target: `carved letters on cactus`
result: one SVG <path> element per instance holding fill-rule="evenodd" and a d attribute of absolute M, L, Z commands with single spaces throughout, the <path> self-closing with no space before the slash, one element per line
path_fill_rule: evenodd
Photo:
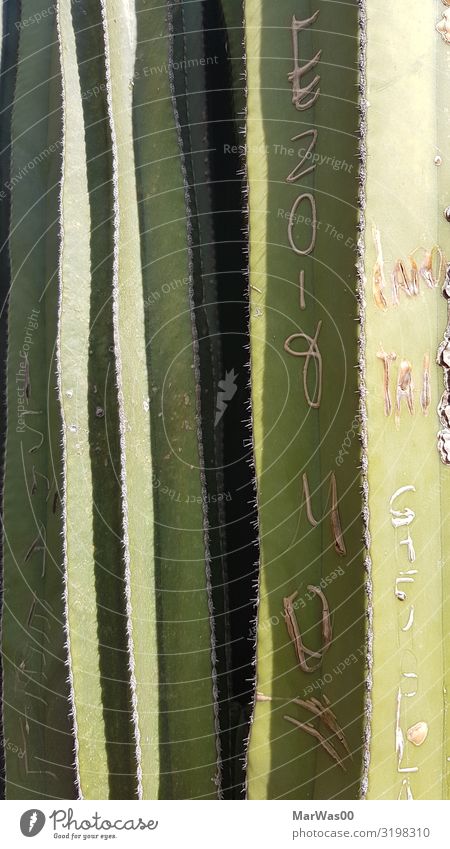
<path fill-rule="evenodd" d="M 292 334 L 285 340 L 284 349 L 290 356 L 306 358 L 303 369 L 303 388 L 306 401 L 310 408 L 318 410 L 321 404 L 323 384 L 323 365 L 318 339 L 322 324 L 320 319 L 313 336 L 303 331 Z M 316 197 L 312 191 L 305 191 L 298 195 L 292 205 L 288 218 L 287 237 L 291 249 L 299 258 L 312 255 L 316 245 L 318 226 Z M 298 21 L 294 15 L 292 22 L 292 36 L 294 67 L 288 78 L 293 88 L 292 102 L 297 110 L 304 112 L 316 103 L 320 95 L 320 75 L 316 75 L 309 84 L 302 88 L 302 79 L 320 62 L 321 50 L 302 66 L 299 60 L 299 36 L 306 29 L 317 22 L 320 9 L 307 19 Z M 299 665 L 303 672 L 310 673 L 320 667 L 323 657 L 333 640 L 329 607 L 325 594 L 309 585 L 307 589 L 314 589 L 322 600 L 323 610 L 322 647 L 318 653 L 305 648 L 292 604 L 298 593 L 283 599 L 285 622 L 289 637 L 294 645 Z M 345 556 L 346 550 L 339 516 L 336 477 L 334 472 L 330 472 L 331 509 L 330 513 L 335 549 L 339 555 Z M 316 163 L 302 171 L 304 164 L 318 142 L 318 129 L 313 127 L 293 137 L 293 141 L 309 135 L 311 139 L 308 147 L 298 165 L 285 177 L 286 183 L 294 183 L 316 169 Z M 294 232 L 295 222 L 299 220 L 298 209 L 305 203 L 310 211 L 306 220 L 311 226 L 309 245 L 301 248 Z M 314 528 L 317 524 L 312 515 L 307 474 L 303 473 L 303 486 L 308 516 Z M 313 733 L 330 756 L 336 760 L 345 772 L 345 767 L 339 757 L 318 732 Z M 301 269 L 299 274 L 300 290 L 300 310 L 306 309 L 304 290 L 305 280 L 305 270 Z M 311 394 L 308 382 L 310 361 L 314 362 L 316 375 L 315 386 Z M 304 339 L 310 346 L 304 351 L 297 351 L 291 344 L 300 339 Z M 313 732 L 309 727 L 286 715 L 287 720 L 308 733 Z M 315 663 L 308 665 L 312 658 L 316 659 Z"/>
<path fill-rule="evenodd" d="M 441 397 L 438 409 L 439 418 L 442 426 L 438 433 L 438 449 L 442 462 L 446 465 L 450 465 L 450 320 L 444 334 L 444 338 L 438 350 L 437 357 L 437 363 L 442 367 L 444 379 L 444 391 Z M 450 265 L 448 265 L 443 290 L 443 296 L 447 300 L 450 310 Z"/>
<path fill-rule="evenodd" d="M 392 527 L 396 529 L 404 527 L 408 529 L 406 537 L 399 542 L 400 547 L 405 545 L 408 563 L 414 563 L 416 559 L 414 547 L 409 528 L 415 518 L 415 513 L 409 506 L 399 510 L 394 507 L 398 499 L 406 493 L 415 492 L 415 487 L 411 485 L 405 485 L 400 488 L 391 496 L 389 504 Z M 397 770 L 399 774 L 407 774 L 407 784 L 409 792 L 413 793 L 409 776 L 420 771 L 416 765 L 403 764 L 405 752 L 404 735 L 402 728 L 402 698 L 414 698 L 417 693 L 417 688 L 413 691 L 402 691 L 402 681 L 398 687 L 396 718 L 396 740 Z M 402 665 L 408 666 L 414 656 L 414 605 L 410 604 L 406 624 L 400 626 L 400 632 L 409 636 L 405 638 L 401 637 L 403 650 Z M 415 583 L 419 570 L 415 568 L 400 569 L 395 582 L 395 595 L 397 600 L 403 603 L 407 600 L 407 591 L 399 589 L 400 586 L 407 586 Z M 420 681 L 416 675 L 417 687 Z M 407 679 L 409 675 L 401 675 Z M 402 787 L 399 792 L 401 795 Z"/>
<path fill-rule="evenodd" d="M 257 699 L 249 746 L 249 797 L 321 798 L 331 780 L 343 795 L 351 784 L 355 797 L 360 791 L 359 751 L 356 727 L 363 724 L 363 670 L 358 647 L 364 643 L 364 621 L 352 619 L 353 636 L 345 626 L 347 602 L 364 591 L 359 567 L 363 562 L 358 459 L 359 410 L 356 369 L 337 365 L 348 339 L 355 362 L 357 350 L 354 254 L 357 237 L 357 166 L 349 179 L 333 179 L 326 163 L 345 158 L 344 139 L 352 146 L 352 162 L 357 163 L 358 104 L 355 95 L 358 41 L 350 36 L 357 31 L 358 5 L 346 4 L 337 33 L 333 25 L 333 4 L 312 4 L 306 13 L 290 0 L 276 8 L 267 0 L 245 0 L 248 96 L 247 157 L 249 204 L 250 340 L 252 371 L 252 408 L 255 439 L 255 461 L 260 513 L 261 570 L 257 668 L 257 686 L 271 701 Z M 324 688 L 346 722 L 346 732 L 356 761 L 345 760 L 346 775 L 318 737 L 314 746 L 302 724 L 291 731 L 283 714 L 301 722 L 304 704 L 283 712 L 275 704 L 280 698 L 286 707 L 304 688 Z M 323 609 L 320 615 L 314 592 L 304 608 L 301 602 L 306 586 L 321 589 Z M 332 563 L 343 556 L 352 567 L 339 570 L 339 582 L 331 581 Z M 350 703 L 350 692 L 355 693 L 355 677 L 360 703 L 357 718 Z M 290 600 L 298 622 L 284 604 L 283 599 Z M 345 100 L 349 108 L 344 115 L 337 105 Z M 299 635 L 303 647 L 295 663 Z M 349 417 L 358 424 L 349 431 Z M 294 777 L 288 764 L 295 760 Z"/>
<path fill-rule="evenodd" d="M 305 358 L 303 370 L 303 386 L 305 398 L 310 408 L 319 409 L 321 404 L 323 380 L 322 358 L 317 341 L 323 321 L 318 321 L 314 337 L 305 332 L 291 334 L 285 341 L 283 349 L 292 356 Z M 320 9 L 307 19 L 298 21 L 294 15 L 292 22 L 292 36 L 294 68 L 288 77 L 293 87 L 292 102 L 298 111 L 306 111 L 315 104 L 320 95 L 320 75 L 316 75 L 310 83 L 302 89 L 301 82 L 303 77 L 316 67 L 320 59 L 322 51 L 318 50 L 314 57 L 302 66 L 299 60 L 299 35 L 318 20 Z M 302 192 L 294 201 L 289 216 L 287 234 L 290 247 L 299 257 L 310 256 L 315 249 L 317 234 L 317 206 L 314 192 Z M 299 163 L 286 178 L 286 183 L 293 183 L 315 170 L 316 163 L 302 172 L 304 163 L 315 147 L 318 139 L 318 129 L 313 127 L 298 135 L 294 136 L 292 140 L 297 140 L 310 134 L 312 140 Z M 294 223 L 297 219 L 298 208 L 305 202 L 309 205 L 311 230 L 310 242 L 306 248 L 300 248 L 294 237 Z M 346 554 L 338 511 L 336 479 L 334 472 L 330 472 L 331 480 L 332 503 L 331 512 L 334 540 L 338 553 L 342 555 Z M 316 367 L 316 386 L 311 396 L 308 384 L 308 370 L 312 359 Z M 298 639 L 293 637 L 295 629 L 292 623 L 292 618 L 289 614 L 290 607 L 287 603 L 290 599 L 284 599 L 285 612 L 289 633 L 297 647 Z M 300 270 L 300 308 L 305 310 L 304 287 L 305 270 Z M 309 348 L 303 353 L 292 348 L 292 343 L 298 339 L 305 339 L 309 344 Z M 300 662 L 303 671 L 312 671 L 305 662 Z M 307 487 L 307 502 L 309 502 L 309 488 Z M 302 479 L 305 485 L 305 474 Z"/>

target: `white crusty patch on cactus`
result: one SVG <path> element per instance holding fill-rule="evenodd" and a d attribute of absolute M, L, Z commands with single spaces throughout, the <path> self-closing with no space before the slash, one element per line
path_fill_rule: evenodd
<path fill-rule="evenodd" d="M 444 11 L 441 19 L 436 26 L 437 31 L 439 32 L 443 39 L 447 44 L 450 44 L 450 11 Z"/>

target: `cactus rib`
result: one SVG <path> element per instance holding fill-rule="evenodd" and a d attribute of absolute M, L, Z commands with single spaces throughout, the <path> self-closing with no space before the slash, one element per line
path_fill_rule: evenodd
<path fill-rule="evenodd" d="M 8 409 L 3 508 L 4 590 L 2 629 L 2 651 L 4 668 L 3 709 L 5 736 L 13 743 L 6 751 L 7 798 L 75 798 L 77 777 L 73 766 L 73 725 L 67 709 L 69 689 L 66 679 L 67 650 L 64 644 L 62 525 L 59 491 L 61 463 L 61 424 L 56 387 L 55 345 L 58 302 L 58 197 L 60 173 L 61 101 L 57 39 L 54 17 L 48 17 L 37 27 L 20 27 L 18 64 L 12 122 L 10 261 L 11 265 L 8 328 Z M 35 12 L 35 4 L 26 0 L 21 5 L 21 22 Z"/>
<path fill-rule="evenodd" d="M 107 104 L 113 153 L 114 235 L 113 305 L 116 370 L 122 458 L 121 470 L 128 638 L 133 705 L 133 722 L 136 742 L 138 798 L 154 798 L 158 789 L 157 698 L 158 676 L 156 661 L 156 613 L 154 587 L 152 465 L 150 449 L 150 419 L 145 401 L 147 396 L 144 327 L 144 311 L 137 202 L 134 166 L 130 83 L 133 79 L 135 51 L 135 11 L 133 2 L 125 9 L 117 0 L 101 0 L 101 6 L 105 48 Z M 128 297 L 128 291 L 131 279 L 136 286 L 137 298 Z"/>
<path fill-rule="evenodd" d="M 445 773 L 445 661 L 446 565 L 448 545 L 448 469 L 439 458 L 436 435 L 438 427 L 436 409 L 440 395 L 440 370 L 435 360 L 446 322 L 445 300 L 440 293 L 450 247 L 448 228 L 444 213 L 449 191 L 449 170 L 443 151 L 449 135 L 448 114 L 443 106 L 448 85 L 448 49 L 435 30 L 436 3 L 410 2 L 407 16 L 397 7 L 390 9 L 388 30 L 385 17 L 377 4 L 367 0 L 366 92 L 367 112 L 366 193 L 363 278 L 364 292 L 368 511 L 372 568 L 373 642 L 370 755 L 367 773 L 367 798 L 446 798 Z M 427 729 L 418 747 L 413 741 L 417 724 Z M 408 95 L 414 85 L 414 99 Z"/>
<path fill-rule="evenodd" d="M 356 97 L 358 42 L 357 2 L 340 7 L 338 31 L 335 25 L 335 4 L 271 4 L 247 0 L 245 7 L 245 35 L 247 70 L 247 162 L 249 191 L 250 317 L 253 415 L 260 523 L 261 573 L 257 655 L 257 698 L 250 738 L 248 776 L 250 798 L 350 798 L 359 796 L 362 753 L 364 626 L 362 607 L 364 584 L 358 438 L 359 425 L 356 370 L 350 366 L 357 361 L 355 248 L 357 237 L 358 176 L 354 164 L 357 152 L 358 106 Z M 301 727 L 289 728 L 282 705 L 316 690 L 330 699 L 353 758 L 343 752 L 344 771 L 318 738 L 314 745 Z"/>

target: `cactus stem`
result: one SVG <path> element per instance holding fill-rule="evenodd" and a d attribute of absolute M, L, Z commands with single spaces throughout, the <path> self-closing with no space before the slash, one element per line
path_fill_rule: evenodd
<path fill-rule="evenodd" d="M 125 570 L 125 594 L 127 621 L 128 656 L 132 707 L 132 724 L 135 743 L 137 796 L 140 801 L 144 798 L 141 738 L 139 723 L 137 685 L 133 628 L 131 577 L 131 565 L 128 510 L 128 496 L 126 431 L 127 427 L 123 389 L 122 346 L 119 313 L 119 303 L 121 223 L 118 145 L 114 113 L 114 103 L 112 87 L 112 72 L 108 17 L 108 0 L 100 0 L 105 54 L 105 72 L 107 107 L 111 139 L 113 175 L 114 252 L 113 259 L 113 318 L 116 376 L 121 454 L 121 468 L 120 472 L 122 493 L 124 566 Z"/>

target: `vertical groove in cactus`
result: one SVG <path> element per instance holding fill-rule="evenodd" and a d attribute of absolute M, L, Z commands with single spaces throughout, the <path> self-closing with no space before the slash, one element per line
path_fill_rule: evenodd
<path fill-rule="evenodd" d="M 249 798 L 356 798 L 360 790 L 364 660 L 364 582 L 360 493 L 358 427 L 355 245 L 357 237 L 358 29 L 357 2 L 343 6 L 336 3 L 264 3 L 248 0 L 245 5 L 247 80 L 247 173 L 249 193 L 249 259 L 252 402 L 260 524 L 261 570 L 257 654 L 257 701 L 250 739 L 248 772 Z M 343 735 L 328 749 L 330 710 L 334 713 Z M 306 648 L 303 657 L 295 655 L 296 627 Z M 299 280 L 304 271 L 304 296 Z"/>
<path fill-rule="evenodd" d="M 249 387 L 248 382 L 248 295 L 245 268 L 246 262 L 245 219 L 242 207 L 243 195 L 242 148 L 239 127 L 242 121 L 244 87 L 242 42 L 235 49 L 235 57 L 230 59 L 229 32 L 225 25 L 224 12 L 220 0 L 204 3 L 203 16 L 207 98 L 206 104 L 208 123 L 205 143 L 209 152 L 209 189 L 212 212 L 212 229 L 215 271 L 215 280 L 204 279 L 205 303 L 218 299 L 216 326 L 220 334 L 220 351 L 216 359 L 221 365 L 217 370 L 213 397 L 215 404 L 214 433 L 220 432 L 223 470 L 219 477 L 221 506 L 220 519 L 226 550 L 226 568 L 221 581 L 226 582 L 226 603 L 229 621 L 221 628 L 229 643 L 224 659 L 228 669 L 230 702 L 222 722 L 223 765 L 225 798 L 242 798 L 245 786 L 245 750 L 253 692 L 254 636 L 252 623 L 256 609 L 255 588 L 257 572 L 257 553 L 255 523 L 254 482 L 248 426 Z M 242 30 L 242 2 L 236 2 L 230 11 Z M 238 82 L 242 104 L 236 101 L 235 83 Z M 240 73 L 233 74 L 232 62 L 239 62 Z M 229 733 L 223 726 L 225 719 L 229 724 Z M 202 413 L 208 423 L 208 408 Z M 219 693 L 221 709 L 223 713 L 223 697 Z M 221 619 L 215 611 L 216 626 Z M 219 680 L 221 665 L 218 657 Z"/>
<path fill-rule="evenodd" d="M 204 493 L 218 493 L 216 498 L 207 500 L 205 506 L 208 528 L 211 592 L 210 605 L 214 614 L 215 666 L 217 689 L 218 727 L 220 731 L 222 786 L 229 786 L 232 761 L 230 731 L 231 669 L 228 600 L 228 586 L 223 495 L 223 417 L 217 407 L 218 388 L 222 372 L 221 338 L 218 320 L 219 310 L 212 204 L 211 167 L 207 105 L 208 90 L 207 65 L 214 60 L 207 53 L 203 27 L 205 3 L 180 2 L 173 10 L 173 88 L 180 129 L 180 143 L 186 170 L 187 201 L 189 210 L 189 232 L 192 261 L 192 292 L 193 320 L 198 341 L 198 374 L 201 433 L 204 473 Z"/>
<path fill-rule="evenodd" d="M 444 213 L 450 194 L 449 164 L 446 157 L 450 128 L 446 99 L 450 77 L 448 47 L 434 28 L 443 4 L 410 2 L 407 17 L 399 6 L 391 9 L 387 29 L 385 15 L 377 3 L 368 0 L 366 76 L 367 120 L 367 158 L 364 275 L 366 349 L 368 498 L 373 588 L 373 677 L 368 798 L 446 798 L 448 761 L 446 674 L 448 662 L 448 583 L 447 579 L 449 468 L 441 462 L 437 448 L 438 419 L 435 411 L 443 391 L 443 371 L 435 361 L 446 328 L 446 303 L 441 291 L 450 250 L 449 225 Z"/>
<path fill-rule="evenodd" d="M 58 276 L 58 187 L 60 167 L 61 100 L 55 16 L 42 21 L 40 27 L 21 28 L 11 136 L 11 219 L 9 243 L 11 270 L 8 340 L 8 419 L 3 504 L 4 589 L 2 627 L 2 652 L 4 668 L 3 713 L 5 736 L 12 745 L 6 748 L 7 798 L 74 798 L 73 731 L 69 709 L 64 628 L 62 549 L 61 544 L 62 519 L 59 492 L 61 463 L 60 444 L 61 425 L 56 388 L 55 346 L 56 342 Z M 26 0 L 21 5 L 21 20 L 29 18 L 36 6 Z"/>
<path fill-rule="evenodd" d="M 222 773 L 222 788 L 225 798 L 241 797 L 243 788 L 242 761 L 246 726 L 245 709 L 248 698 L 245 694 L 251 674 L 247 658 L 251 654 L 235 624 L 252 590 L 243 568 L 246 558 L 245 543 L 250 529 L 238 529 L 230 516 L 234 514 L 248 521 L 248 499 L 241 481 L 246 462 L 237 464 L 230 449 L 242 457 L 243 433 L 241 393 L 244 386 L 243 362 L 246 358 L 243 328 L 246 312 L 241 241 L 241 179 L 237 173 L 239 158 L 232 150 L 237 144 L 230 61 L 224 42 L 226 38 L 220 2 L 181 3 L 174 14 L 174 86 L 189 190 L 190 222 L 192 245 L 194 311 L 199 343 L 199 365 L 202 431 L 211 561 L 212 604 L 214 615 Z M 238 680 L 247 678 L 243 686 Z"/>
<path fill-rule="evenodd" d="M 236 117 L 243 115 L 245 107 L 244 74 L 243 47 L 244 30 L 243 29 L 243 4 L 242 0 L 220 0 L 220 4 L 222 11 L 226 33 L 227 51 L 231 74 L 233 99 L 235 104 Z"/>

